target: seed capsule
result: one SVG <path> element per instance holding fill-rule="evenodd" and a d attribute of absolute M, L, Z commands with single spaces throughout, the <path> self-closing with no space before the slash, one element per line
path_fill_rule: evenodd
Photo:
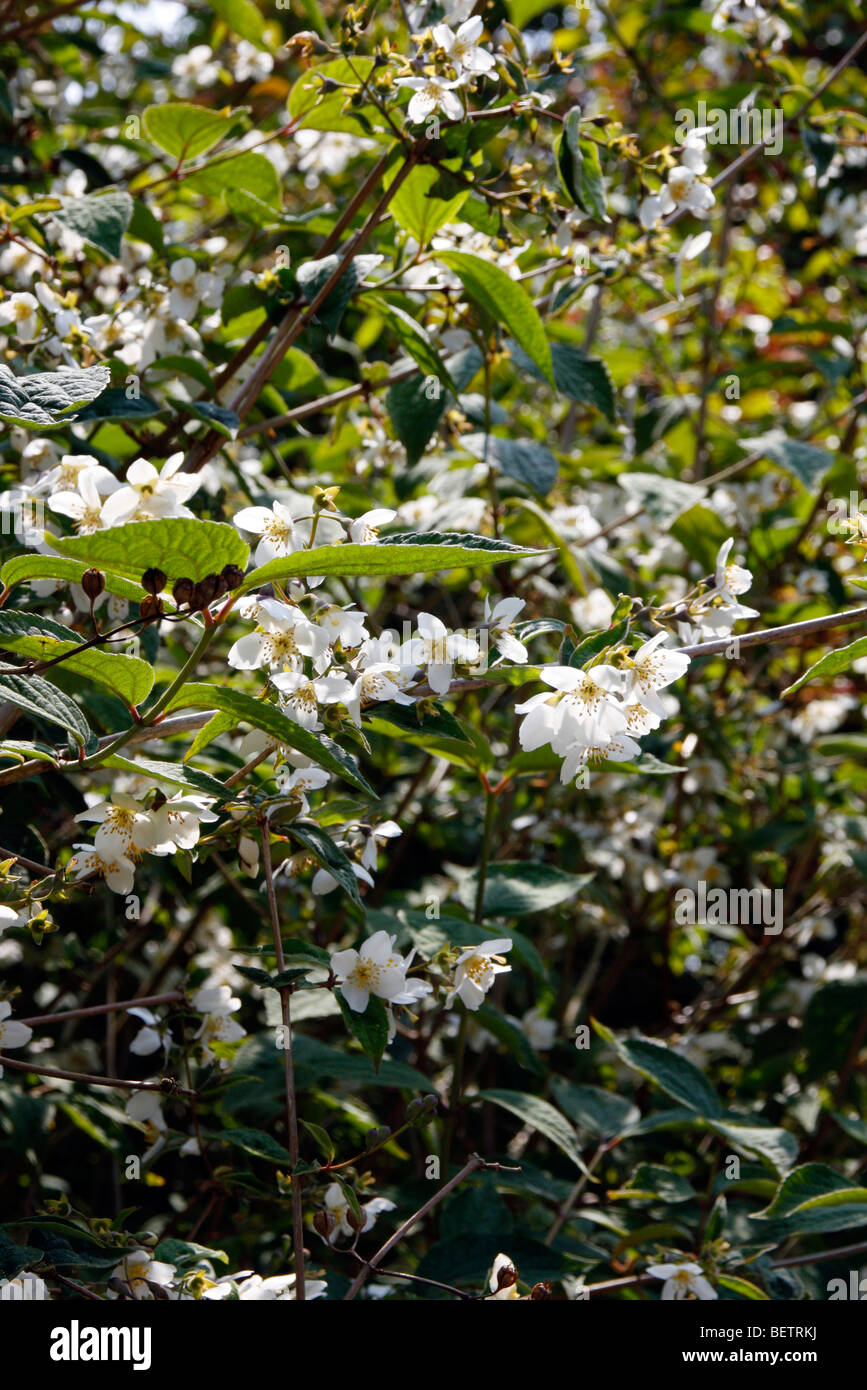
<path fill-rule="evenodd" d="M 161 616 L 163 611 L 162 604 L 156 595 L 148 593 L 142 600 L 139 606 L 141 619 L 153 620 Z"/>
<path fill-rule="evenodd" d="M 143 587 L 149 594 L 154 595 L 158 594 L 165 588 L 167 580 L 166 574 L 158 568 L 152 567 L 146 570 L 142 576 L 141 582 Z"/>
<path fill-rule="evenodd" d="M 221 573 L 224 580 L 229 591 L 233 590 L 240 586 L 244 577 L 243 572 L 237 565 L 227 564 L 223 569 Z"/>
<path fill-rule="evenodd" d="M 81 578 L 81 587 L 92 604 L 105 589 L 105 577 L 98 569 L 92 568 L 85 571 Z"/>
<path fill-rule="evenodd" d="M 192 580 L 188 578 L 180 578 L 175 583 L 172 591 L 174 600 L 179 607 L 185 606 L 191 603 L 194 590 L 194 585 Z"/>

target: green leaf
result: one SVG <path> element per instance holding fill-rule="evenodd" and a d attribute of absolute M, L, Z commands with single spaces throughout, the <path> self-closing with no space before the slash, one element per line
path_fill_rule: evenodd
<path fill-rule="evenodd" d="M 461 437 L 460 445 L 478 458 L 527 486 L 537 493 L 547 494 L 556 482 L 559 466 L 557 460 L 549 449 L 535 441 L 506 438 L 489 434 L 477 433 Z"/>
<path fill-rule="evenodd" d="M 85 745 L 91 737 L 91 731 L 80 709 L 70 698 L 47 681 L 38 676 L 17 676 L 8 672 L 0 672 L 0 700 L 6 701 L 27 712 L 47 720 L 68 732 L 78 744 Z"/>
<path fill-rule="evenodd" d="M 224 1264 L 229 1264 L 229 1256 L 222 1250 L 208 1247 L 174 1238 L 168 1238 L 160 1241 L 154 1252 L 154 1258 L 182 1267 L 196 1264 L 203 1260 L 216 1260 Z"/>
<path fill-rule="evenodd" d="M 57 221 L 74 231 L 86 241 L 114 259 L 120 258 L 123 236 L 131 220 L 133 209 L 133 199 L 127 192 L 113 192 L 89 194 L 72 198 L 63 198 L 60 210 L 53 214 Z"/>
<path fill-rule="evenodd" d="M 657 1199 L 674 1204 L 695 1199 L 696 1195 L 690 1183 L 681 1175 L 667 1166 L 643 1163 L 637 1166 L 629 1179 L 626 1187 L 608 1192 L 609 1200 L 647 1199 Z"/>
<path fill-rule="evenodd" d="M 617 482 L 629 496 L 634 505 L 643 508 L 651 518 L 665 528 L 685 512 L 702 501 L 705 494 L 704 488 L 661 475 L 643 472 L 621 472 L 617 478 Z"/>
<path fill-rule="evenodd" d="M 340 990 L 336 988 L 334 992 L 344 1019 L 350 1031 L 360 1043 L 364 1052 L 371 1060 L 375 1070 L 379 1069 L 387 1045 L 388 1035 L 388 1016 L 384 1005 L 380 999 L 373 995 L 370 996 L 366 1010 L 362 1013 L 352 1010 L 344 999 Z"/>
<path fill-rule="evenodd" d="M 254 151 L 246 151 L 228 158 L 215 160 L 212 166 L 203 168 L 185 178 L 185 186 L 212 197 L 228 198 L 230 194 L 244 194 L 279 212 L 282 202 L 279 176 L 274 166 L 265 156 Z"/>
<path fill-rule="evenodd" d="M 386 406 L 396 434 L 406 450 L 408 466 L 412 467 L 420 460 L 437 429 L 451 398 L 447 391 L 440 388 L 439 383 L 427 380 L 420 375 L 391 385 L 386 394 Z"/>
<path fill-rule="evenodd" d="M 834 464 L 834 454 L 820 447 L 789 438 L 782 429 L 774 429 L 761 436 L 742 440 L 739 447 L 751 453 L 758 451 L 797 478 L 808 491 L 814 491 Z"/>
<path fill-rule="evenodd" d="M 640 1111 L 633 1103 L 611 1091 L 588 1085 L 577 1085 L 563 1077 L 553 1076 L 552 1088 L 559 1106 L 579 1128 L 586 1130 L 595 1138 L 607 1140 L 615 1137 L 640 1118 Z"/>
<path fill-rule="evenodd" d="M 166 399 L 177 409 L 183 411 L 206 423 L 225 438 L 234 440 L 238 433 L 241 423 L 237 413 L 227 407 L 208 401 L 186 401 L 170 396 Z"/>
<path fill-rule="evenodd" d="M 30 579 L 51 578 L 79 583 L 83 574 L 90 566 L 88 562 L 63 557 L 34 554 L 22 554 L 11 558 L 0 569 L 0 581 L 9 589 Z M 146 592 L 141 585 L 108 572 L 105 577 L 105 587 L 109 593 L 139 603 Z M 174 606 L 168 601 L 165 606 L 171 611 Z"/>
<path fill-rule="evenodd" d="M 265 26 L 263 17 L 256 5 L 250 0 L 209 0 L 210 7 L 226 24 L 234 33 L 261 49 L 268 51 L 268 45 L 265 40 Z"/>
<path fill-rule="evenodd" d="M 315 316 L 332 336 L 337 332 L 344 312 L 368 272 L 381 262 L 382 257 L 378 255 L 361 255 L 353 258 L 317 310 Z M 342 256 L 333 254 L 326 257 L 306 262 L 299 266 L 296 275 L 297 282 L 308 303 L 312 303 L 342 262 Z"/>
<path fill-rule="evenodd" d="M 526 915 L 552 909 L 572 899 L 591 882 L 593 875 L 573 875 L 548 864 L 517 861 L 500 861 L 489 866 L 485 887 L 483 913 L 485 917 Z M 467 877 L 461 887 L 460 900 L 470 909 L 475 902 L 476 874 Z"/>
<path fill-rule="evenodd" d="M 129 399 L 125 388 L 111 388 L 101 393 L 94 401 L 80 410 L 76 418 L 80 422 L 111 419 L 120 420 L 142 420 L 154 417 L 165 411 L 166 406 L 161 405 L 146 395 L 139 395 Z"/>
<path fill-rule="evenodd" d="M 44 1251 L 36 1247 L 26 1246 L 20 1246 L 0 1229 L 0 1279 L 10 1280 L 15 1278 L 21 1271 L 31 1270 L 44 1259 Z"/>
<path fill-rule="evenodd" d="M 240 113 L 227 110 L 217 111 L 201 105 L 185 102 L 171 102 L 147 107 L 143 115 L 143 130 L 147 138 L 180 163 L 193 159 L 205 153 L 218 143 L 236 122 Z"/>
<path fill-rule="evenodd" d="M 390 701 L 373 707 L 364 715 L 374 727 L 384 726 L 415 737 L 420 744 L 425 736 L 444 738 L 466 743 L 468 738 L 454 716 L 436 701 L 431 712 L 423 712 L 422 705 L 404 706 Z"/>
<path fill-rule="evenodd" d="M 609 222 L 598 147 L 595 142 L 580 135 L 581 112 L 579 108 L 572 108 L 565 118 L 562 135 L 557 142 L 556 155 L 562 183 L 566 192 L 579 209 L 589 217 L 602 222 Z"/>
<path fill-rule="evenodd" d="M 129 523 L 84 536 L 56 538 L 54 544 L 63 554 L 84 561 L 89 566 L 137 579 L 151 566 L 165 572 L 169 583 L 183 576 L 197 581 L 229 564 L 245 569 L 250 550 L 234 527 L 227 524 L 195 518 L 171 517 Z"/>
<path fill-rule="evenodd" d="M 116 755 L 102 761 L 101 766 L 115 767 L 139 776 L 151 776 L 156 780 L 170 783 L 191 792 L 208 795 L 224 801 L 232 792 L 217 779 L 198 769 L 160 760 L 138 756 L 134 759 Z"/>
<path fill-rule="evenodd" d="M 457 214 L 469 196 L 470 189 L 461 189 L 450 200 L 430 195 L 432 190 L 440 181 L 440 171 L 430 165 L 416 164 L 407 176 L 389 204 L 389 210 L 398 226 L 409 232 L 422 247 L 426 246 L 434 234 L 443 226 L 456 220 Z M 400 165 L 395 163 L 392 177 L 396 176 Z M 387 178 L 383 184 L 387 188 L 392 180 Z"/>
<path fill-rule="evenodd" d="M 147 662 L 131 656 L 113 653 L 96 648 L 90 648 L 68 658 L 57 666 L 58 673 L 66 668 L 116 693 L 129 705 L 137 705 L 149 694 L 154 682 L 154 672 Z M 0 646 L 37 661 L 51 660 L 82 645 L 82 639 L 70 629 L 44 616 L 11 610 L 0 610 Z"/>
<path fill-rule="evenodd" d="M 138 195 L 134 201 L 132 215 L 127 231 L 127 236 L 151 246 L 158 256 L 162 256 L 165 251 L 164 231 L 161 224 L 150 210 L 142 197 Z"/>
<path fill-rule="evenodd" d="M 399 306 L 390 303 L 381 297 L 370 294 L 363 301 L 372 305 L 377 313 L 382 316 L 405 350 L 416 362 L 426 376 L 437 380 L 441 386 L 457 394 L 457 389 L 441 357 L 434 347 L 428 331 Z"/>
<path fill-rule="evenodd" d="M 534 1050 L 527 1036 L 518 1024 L 508 1019 L 498 1010 L 482 1004 L 474 1013 L 476 1023 L 506 1047 L 523 1067 L 540 1077 L 546 1077 L 546 1067 Z"/>
<path fill-rule="evenodd" d="M 593 1022 L 597 1032 L 614 1048 L 621 1060 L 638 1073 L 657 1084 L 667 1094 L 689 1109 L 704 1117 L 720 1118 L 722 1109 L 718 1097 L 704 1076 L 694 1064 L 660 1043 L 644 1038 L 616 1038 L 614 1034 L 598 1022 Z"/>
<path fill-rule="evenodd" d="M 498 266 L 468 252 L 440 252 L 436 258 L 456 272 L 471 299 L 512 336 L 539 368 L 547 381 L 554 387 L 555 381 L 551 352 L 542 321 L 531 299 L 524 289 Z"/>
<path fill-rule="evenodd" d="M 719 1274 L 716 1279 L 718 1285 L 743 1298 L 753 1301 L 769 1301 L 769 1295 L 763 1291 L 751 1282 L 740 1277 L 727 1274 Z"/>
<path fill-rule="evenodd" d="M 369 104 L 346 110 L 347 100 L 353 91 L 360 91 L 362 82 L 369 78 L 374 68 L 374 58 L 354 54 L 351 62 L 341 58 L 312 67 L 294 83 L 287 103 L 289 115 L 298 122 L 298 127 L 326 131 L 336 130 L 366 136 L 370 134 L 369 122 L 377 120 L 378 114 L 375 107 Z M 324 83 L 329 83 L 329 90 L 325 92 Z M 330 84 L 339 84 L 336 88 Z"/>
<path fill-rule="evenodd" d="M 245 692 L 215 684 L 194 682 L 183 685 L 167 707 L 168 712 L 188 708 L 215 709 L 231 715 L 237 723 L 246 722 L 269 733 L 278 743 L 287 745 L 303 753 L 331 773 L 344 778 L 363 791 L 373 796 L 374 792 L 362 776 L 352 758 L 337 744 L 323 735 L 313 734 L 283 714 L 274 706 L 264 702 Z"/>
<path fill-rule="evenodd" d="M 0 364 L 0 420 L 28 428 L 47 429 L 66 423 L 71 413 L 94 400 L 109 384 L 111 375 L 108 367 L 100 365 L 84 369 L 73 369 L 15 377 L 8 367 Z"/>
<path fill-rule="evenodd" d="M 357 904 L 362 905 L 358 884 L 358 880 L 352 870 L 351 861 L 342 849 L 317 825 L 312 822 L 305 822 L 300 825 L 296 822 L 289 827 L 289 834 L 314 855 L 319 862 L 332 876 Z"/>
<path fill-rule="evenodd" d="M 607 366 L 601 359 L 590 357 L 571 343 L 552 342 L 551 350 L 557 390 L 579 403 L 589 405 L 597 409 L 612 423 L 616 417 L 616 406 L 613 383 Z"/>
<path fill-rule="evenodd" d="M 867 1223 L 867 1190 L 851 1186 L 849 1181 L 825 1164 L 809 1163 L 795 1168 L 782 1181 L 772 1201 L 767 1208 L 754 1214 L 754 1219 L 784 1218 L 825 1206 L 849 1203 L 864 1207 L 863 1219 Z"/>
<path fill-rule="evenodd" d="M 550 1103 L 538 1097 L 521 1092 L 499 1089 L 488 1089 L 478 1093 L 473 1099 L 493 1103 L 513 1114 L 524 1123 L 530 1125 L 566 1154 L 584 1175 L 591 1176 L 581 1156 L 580 1148 L 574 1130 L 566 1118 Z"/>
<path fill-rule="evenodd" d="M 268 1133 L 252 1128 L 226 1128 L 219 1133 L 219 1139 L 241 1149 L 248 1154 L 277 1163 L 288 1164 L 292 1161 L 287 1150 Z"/>
<path fill-rule="evenodd" d="M 369 545 L 352 544 L 323 546 L 271 561 L 249 573 L 242 587 L 243 591 L 289 578 L 309 575 L 380 576 L 419 574 L 492 565 L 545 553 L 499 540 L 463 532 L 425 533 L 410 533 L 381 537 L 377 543 Z"/>
<path fill-rule="evenodd" d="M 849 669 L 855 660 L 867 654 L 867 637 L 862 637 L 847 645 L 827 654 L 812 666 L 796 681 L 783 691 L 783 697 L 793 694 L 810 681 L 818 677 L 833 677 Z"/>

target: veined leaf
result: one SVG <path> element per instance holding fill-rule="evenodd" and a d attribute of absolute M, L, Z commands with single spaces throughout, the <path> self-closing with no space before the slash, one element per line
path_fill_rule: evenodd
<path fill-rule="evenodd" d="M 383 576 L 415 574 L 492 565 L 545 553 L 491 538 L 458 532 L 439 533 L 408 533 L 384 537 L 372 545 L 353 544 L 321 546 L 269 562 L 248 574 L 243 585 L 244 591 L 288 578 L 310 575 L 339 575 Z"/>
<path fill-rule="evenodd" d="M 69 656 L 57 666 L 58 672 L 66 668 L 109 689 L 120 696 L 127 704 L 138 705 L 149 693 L 154 683 L 154 673 L 149 663 L 132 656 L 109 652 L 100 648 L 90 648 Z M 82 639 L 70 629 L 42 615 L 0 609 L 0 646 L 37 661 L 51 660 L 82 645 Z"/>
<path fill-rule="evenodd" d="M 169 582 L 184 577 L 197 581 L 229 564 L 245 569 L 250 550 L 233 526 L 224 523 L 181 517 L 132 522 L 84 536 L 57 538 L 54 545 L 64 554 L 85 562 L 89 566 L 137 579 L 150 567 L 156 567 L 165 573 Z"/>
<path fill-rule="evenodd" d="M 835 676 L 849 669 L 855 660 L 867 654 L 867 637 L 862 637 L 847 645 L 825 655 L 811 667 L 796 681 L 783 691 L 783 697 L 791 695 L 810 681 L 818 677 L 830 677 Z"/>
<path fill-rule="evenodd" d="M 186 708 L 213 709 L 232 715 L 235 721 L 249 723 L 272 735 L 277 743 L 288 745 L 309 757 L 328 771 L 349 781 L 366 793 L 376 795 L 363 777 L 353 759 L 334 741 L 306 730 L 275 707 L 245 692 L 214 684 L 193 682 L 183 685 L 167 707 L 168 712 Z"/>
<path fill-rule="evenodd" d="M 473 1099 L 479 1101 L 488 1101 L 505 1109 L 535 1129 L 568 1156 L 585 1176 L 591 1176 L 582 1158 L 576 1135 L 569 1121 L 550 1103 L 536 1096 L 511 1090 L 491 1089 L 481 1091 Z"/>
<path fill-rule="evenodd" d="M 94 400 L 110 384 L 111 374 L 107 367 L 100 365 L 83 369 L 72 369 L 15 377 L 8 367 L 0 364 L 0 420 L 30 428 L 47 429 L 66 422 L 72 412 Z"/>
<path fill-rule="evenodd" d="M 84 572 L 91 567 L 89 563 L 65 557 L 29 553 L 11 557 L 0 569 L 0 581 L 8 590 L 30 579 L 50 578 L 79 583 Z M 105 587 L 107 592 L 137 603 L 144 597 L 146 590 L 139 584 L 108 572 L 105 576 Z M 169 600 L 164 605 L 171 612 L 174 606 Z"/>
<path fill-rule="evenodd" d="M 203 154 L 216 145 L 236 122 L 241 112 L 226 109 L 219 111 L 200 105 L 186 102 L 171 102 L 147 107 L 142 122 L 144 133 L 154 144 L 180 162 L 191 160 Z"/>
<path fill-rule="evenodd" d="M 545 378 L 552 386 L 556 385 L 550 348 L 542 321 L 531 299 L 524 289 L 498 266 L 470 253 L 456 251 L 439 253 L 437 258 L 456 272 L 470 298 L 513 337 L 542 372 Z"/>
<path fill-rule="evenodd" d="M 91 732 L 82 712 L 71 699 L 49 682 L 38 676 L 17 676 L 8 672 L 0 672 L 0 700 L 6 701 L 27 712 L 45 719 L 66 730 L 78 744 L 83 746 L 91 738 Z"/>

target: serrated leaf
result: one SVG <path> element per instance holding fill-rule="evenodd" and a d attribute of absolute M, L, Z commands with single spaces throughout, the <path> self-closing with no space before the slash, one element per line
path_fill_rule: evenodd
<path fill-rule="evenodd" d="M 227 110 L 217 111 L 201 105 L 185 102 L 169 102 L 147 107 L 144 112 L 142 123 L 145 136 L 180 163 L 193 159 L 205 153 L 218 143 L 238 119 L 238 113 Z"/>
<path fill-rule="evenodd" d="M 863 637 L 845 646 L 827 654 L 812 666 L 796 681 L 782 692 L 783 697 L 791 695 L 813 679 L 820 677 L 833 677 L 851 668 L 854 661 L 867 654 L 867 637 Z"/>
<path fill-rule="evenodd" d="M 763 435 L 741 441 L 739 447 L 751 453 L 758 451 L 797 478 L 808 491 L 814 491 L 834 464 L 834 455 L 825 449 L 788 437 L 782 429 L 774 429 Z"/>
<path fill-rule="evenodd" d="M 619 1038 L 598 1022 L 593 1023 L 597 1031 L 615 1050 L 622 1061 L 628 1066 L 657 1085 L 667 1094 L 698 1115 L 716 1120 L 721 1118 L 722 1106 L 715 1092 L 700 1070 L 691 1062 L 660 1043 L 644 1038 Z"/>
<path fill-rule="evenodd" d="M 427 533 L 410 533 L 381 537 L 376 544 L 366 545 L 353 544 L 321 546 L 269 562 L 250 573 L 242 586 L 244 591 L 288 578 L 310 575 L 345 575 L 380 576 L 418 574 L 492 565 L 546 553 L 491 538 L 461 532 Z"/>
<path fill-rule="evenodd" d="M 405 178 L 389 205 L 389 210 L 399 226 L 410 233 L 422 247 L 427 245 L 433 235 L 443 226 L 456 220 L 457 214 L 469 196 L 470 189 L 460 189 L 450 198 L 446 199 L 431 195 L 440 180 L 440 171 L 430 165 L 416 164 Z M 399 165 L 394 165 L 394 175 L 398 172 Z"/>
<path fill-rule="evenodd" d="M 482 1090 L 472 1099 L 493 1103 L 508 1111 L 535 1129 L 568 1156 L 585 1176 L 591 1176 L 581 1155 L 576 1135 L 569 1121 L 550 1103 L 538 1097 L 521 1092 L 499 1089 Z"/>
<path fill-rule="evenodd" d="M 311 733 L 283 714 L 275 707 L 245 692 L 214 684 L 193 682 L 183 685 L 167 707 L 168 712 L 186 708 L 213 709 L 232 715 L 235 722 L 249 723 L 271 735 L 277 743 L 287 745 L 304 754 L 333 774 L 342 777 L 372 796 L 376 795 L 361 774 L 353 759 L 337 744 L 324 736 Z"/>
<path fill-rule="evenodd" d="M 44 616 L 10 610 L 0 610 L 0 646 L 37 661 L 51 660 L 64 653 L 73 653 L 55 668 L 59 672 L 66 668 L 118 694 L 129 705 L 137 705 L 149 694 L 154 682 L 154 674 L 150 664 L 135 657 L 92 648 L 76 653 L 75 649 L 82 645 L 82 638 L 68 628 Z"/>
<path fill-rule="evenodd" d="M 7 672 L 0 672 L 0 699 L 8 702 L 23 710 L 47 720 L 68 732 L 78 744 L 85 745 L 91 737 L 91 731 L 81 710 L 70 698 L 47 681 L 38 676 L 16 676 Z"/>
<path fill-rule="evenodd" d="M 215 160 L 211 167 L 205 167 L 189 175 L 184 185 L 208 196 L 228 198 L 229 194 L 244 194 L 278 213 L 282 202 L 279 176 L 273 164 L 263 155 L 254 151 L 246 151 L 228 158 Z"/>
<path fill-rule="evenodd" d="M 63 554 L 84 561 L 89 566 L 137 579 L 151 566 L 165 572 L 169 583 L 183 576 L 197 581 L 229 564 L 245 569 L 250 550 L 234 527 L 224 523 L 191 518 L 167 517 L 130 523 L 83 536 L 55 538 L 54 544 Z"/>
<path fill-rule="evenodd" d="M 551 352 L 541 318 L 532 301 L 524 289 L 498 266 L 470 253 L 456 252 L 439 252 L 437 258 L 456 272 L 470 298 L 514 338 L 540 370 L 547 381 L 554 387 L 555 381 Z"/>
<path fill-rule="evenodd" d="M 621 472 L 617 478 L 618 484 L 629 496 L 636 505 L 642 507 L 653 520 L 666 527 L 688 510 L 702 501 L 706 492 L 704 488 L 660 475 L 643 472 Z"/>
<path fill-rule="evenodd" d="M 288 1164 L 292 1161 L 287 1150 L 268 1133 L 252 1128 L 225 1128 L 219 1135 L 219 1139 L 241 1149 L 248 1154 L 277 1163 Z"/>
<path fill-rule="evenodd" d="M 478 458 L 527 486 L 537 493 L 547 494 L 556 482 L 559 466 L 556 458 L 550 450 L 536 441 L 506 438 L 499 436 L 477 433 L 461 437 L 461 446 Z"/>
<path fill-rule="evenodd" d="M 596 143 L 580 134 L 581 110 L 576 107 L 571 110 L 564 119 L 562 135 L 557 144 L 556 155 L 562 183 L 566 192 L 579 209 L 588 216 L 598 221 L 608 222 L 607 209 L 598 148 Z"/>
<path fill-rule="evenodd" d="M 126 388 L 110 388 L 101 393 L 95 400 L 78 412 L 76 419 L 81 422 L 110 419 L 119 420 L 144 420 L 158 415 L 166 410 L 166 406 L 161 405 L 146 395 L 139 395 L 132 398 L 127 397 Z"/>
<path fill-rule="evenodd" d="M 119 191 L 86 194 L 79 197 L 63 198 L 60 209 L 51 216 L 113 259 L 119 258 L 124 234 L 131 220 L 133 209 L 133 199 L 128 193 Z"/>
<path fill-rule="evenodd" d="M 547 864 L 518 861 L 500 861 L 489 866 L 486 878 L 483 911 L 484 917 L 526 915 L 553 909 L 572 899 L 591 882 L 593 875 L 574 875 Z M 465 879 L 460 888 L 459 899 L 470 910 L 475 902 L 476 875 L 472 874 Z"/>
<path fill-rule="evenodd" d="M 164 781 L 194 793 L 208 795 L 219 801 L 230 795 L 231 791 L 217 779 L 202 771 L 188 766 L 140 756 L 130 759 L 117 754 L 101 762 L 101 766 L 115 767 L 139 776 L 149 776 L 158 781 Z"/>
<path fill-rule="evenodd" d="M 79 583 L 83 574 L 91 566 L 86 562 L 64 557 L 35 554 L 22 554 L 11 558 L 0 569 L 0 580 L 6 588 L 11 588 L 30 579 L 52 578 Z M 105 591 L 134 602 L 140 602 L 146 592 L 141 585 L 122 577 L 107 573 L 105 577 Z M 166 607 L 170 612 L 174 605 L 167 601 Z"/>
<path fill-rule="evenodd" d="M 94 400 L 110 384 L 110 370 L 102 365 L 81 369 L 70 369 L 15 377 L 7 366 L 0 364 L 0 420 L 28 428 L 48 429 L 67 423 L 71 413 Z"/>
<path fill-rule="evenodd" d="M 783 1218 L 793 1216 L 801 1212 L 828 1205 L 838 1205 L 844 1202 L 864 1207 L 864 1221 L 867 1222 L 867 1189 L 853 1187 L 850 1181 L 826 1165 L 819 1163 L 808 1163 L 793 1169 L 782 1181 L 772 1201 L 767 1208 L 754 1214 L 754 1218 Z"/>
<path fill-rule="evenodd" d="M 295 823 L 288 828 L 288 834 L 306 848 L 349 895 L 354 902 L 361 905 L 358 880 L 352 870 L 351 861 L 342 849 L 317 825 L 312 822 Z"/>

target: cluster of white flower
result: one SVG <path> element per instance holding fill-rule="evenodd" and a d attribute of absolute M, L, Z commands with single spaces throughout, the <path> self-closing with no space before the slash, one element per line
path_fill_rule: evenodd
<path fill-rule="evenodd" d="M 712 11 L 712 36 L 700 55 L 700 62 L 722 82 L 727 83 L 735 79 L 741 64 L 745 43 L 768 54 L 778 53 L 791 35 L 791 29 L 782 17 L 773 13 L 758 0 L 704 0 L 703 9 Z"/>
<path fill-rule="evenodd" d="M 656 227 L 663 218 L 676 211 L 686 211 L 700 218 L 706 217 L 716 201 L 710 184 L 702 177 L 707 169 L 706 137 L 711 127 L 695 127 L 686 134 L 681 147 L 679 163 L 668 170 L 666 181 L 657 193 L 644 197 L 639 210 L 639 219 L 647 230 Z"/>
<path fill-rule="evenodd" d="M 446 119 L 460 120 L 465 112 L 457 91 L 470 85 L 479 77 L 495 69 L 495 58 L 477 42 L 482 35 L 483 20 L 475 15 L 461 23 L 456 31 L 444 22 L 413 36 L 419 44 L 424 62 L 424 75 L 403 77 L 400 84 L 414 91 L 407 110 L 408 120 L 414 124 L 422 124 L 435 113 L 441 113 Z"/>
<path fill-rule="evenodd" d="M 201 823 L 214 823 L 218 818 L 212 810 L 213 798 L 197 794 L 179 792 L 169 798 L 158 795 L 150 808 L 130 795 L 115 790 L 110 801 L 90 796 L 91 804 L 74 818 L 78 823 L 97 822 L 94 842 L 74 845 L 77 852 L 68 862 L 67 871 L 75 882 L 97 875 L 104 877 L 109 889 L 125 896 L 132 892 L 136 865 L 146 853 L 159 856 L 173 855 L 180 849 L 190 851 L 198 844 Z"/>
<path fill-rule="evenodd" d="M 718 639 L 730 636 L 736 622 L 760 616 L 758 611 L 740 603 L 739 596 L 750 589 L 752 582 L 752 573 L 747 569 L 727 560 L 733 546 L 733 538 L 729 538 L 721 547 L 718 553 L 713 586 L 685 604 L 688 617 L 678 623 L 678 632 L 685 646 L 704 639 Z"/>
<path fill-rule="evenodd" d="M 689 666 L 689 657 L 664 645 L 668 635 L 660 631 L 631 654 L 625 648 L 617 653 L 618 666 L 604 661 L 583 669 L 562 664 L 541 668 L 540 678 L 553 692 L 540 692 L 515 708 L 525 716 L 519 732 L 521 747 L 528 752 L 549 744 L 563 760 L 561 779 L 565 784 L 575 778 L 588 762 L 629 760 L 641 753 L 636 738 L 658 727 L 667 710 L 656 693 L 681 677 Z"/>
<path fill-rule="evenodd" d="M 822 236 L 839 238 L 843 246 L 858 256 L 867 256 L 867 190 L 845 193 L 841 188 L 833 188 L 829 194 L 819 221 L 819 230 Z"/>

